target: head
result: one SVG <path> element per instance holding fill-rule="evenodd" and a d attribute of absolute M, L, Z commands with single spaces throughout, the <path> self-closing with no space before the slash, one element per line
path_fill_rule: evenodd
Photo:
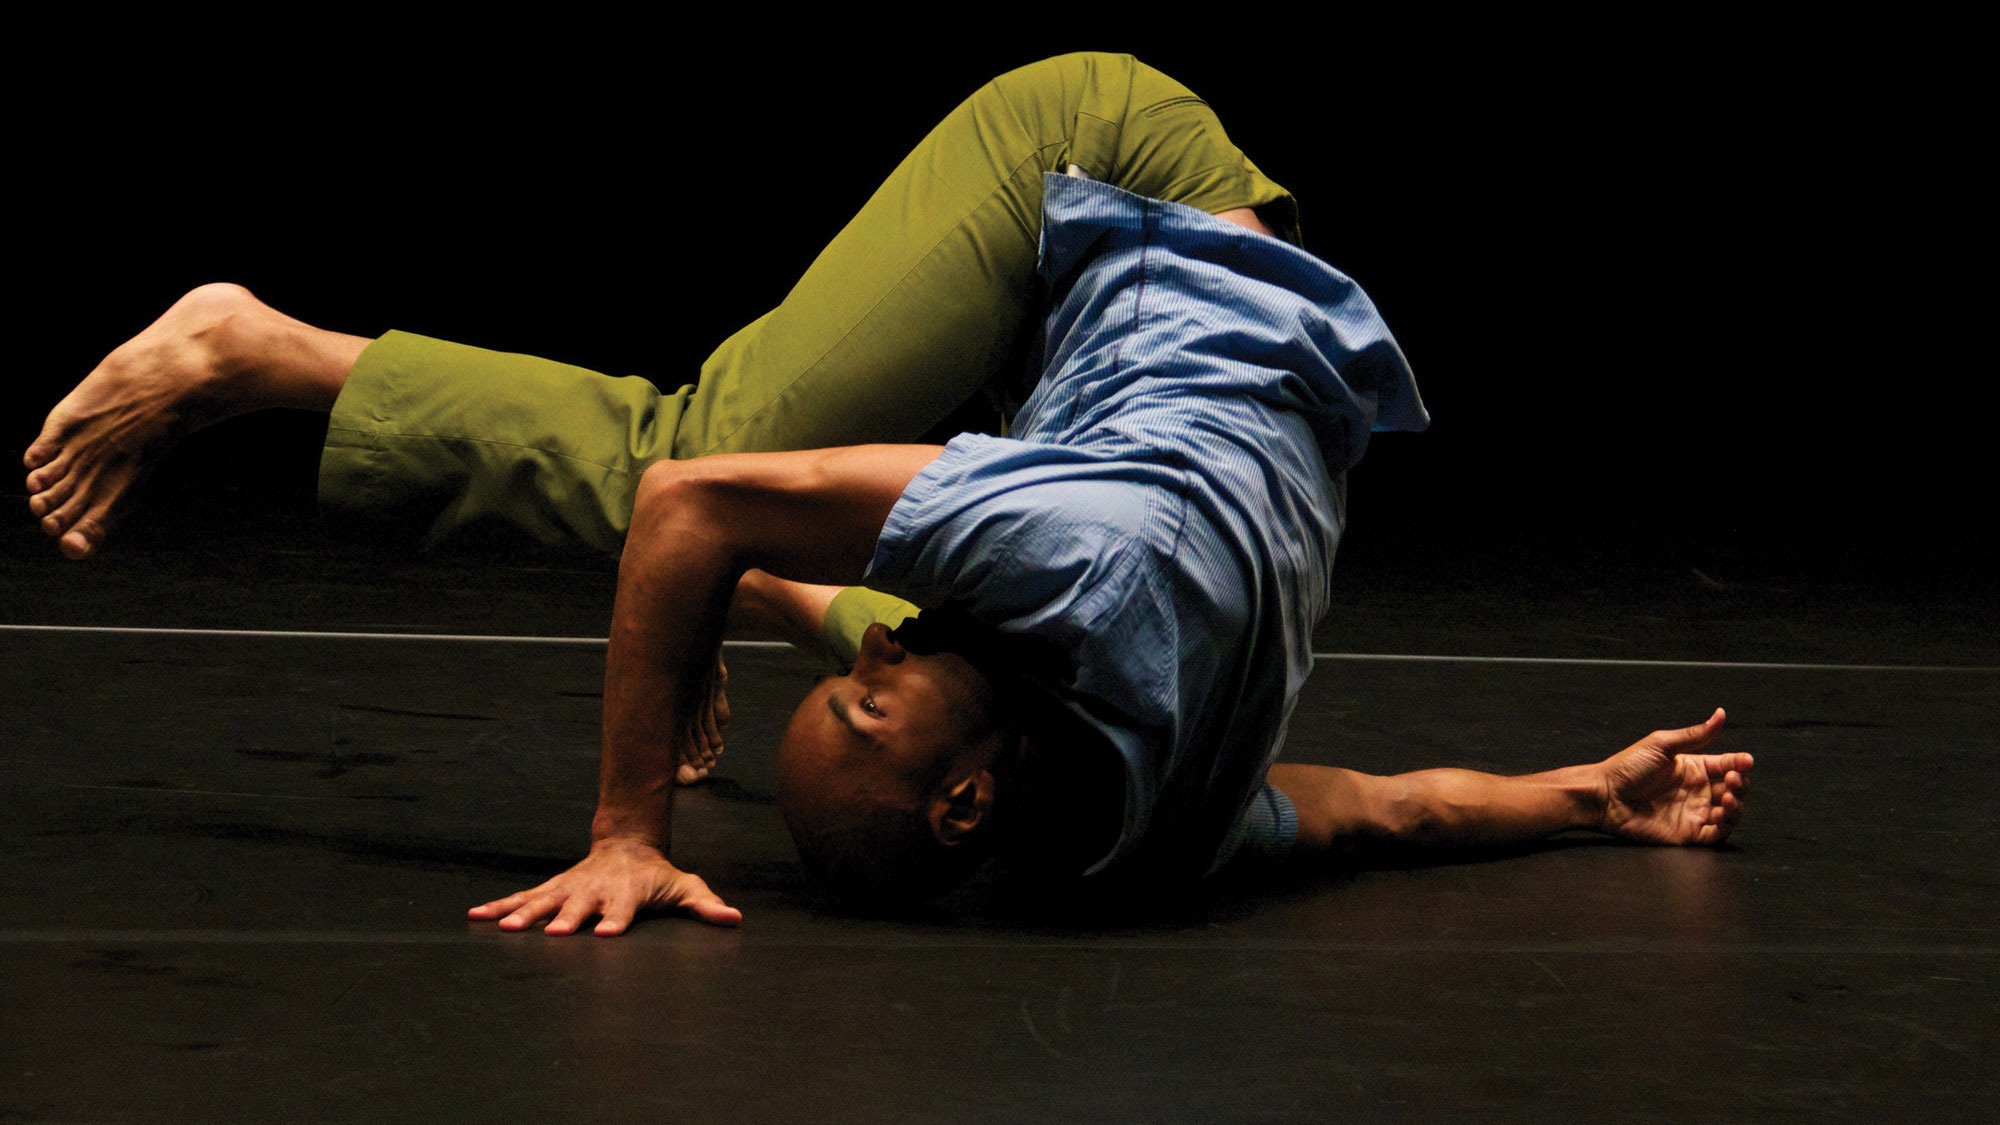
<path fill-rule="evenodd" d="M 799 706 L 780 745 L 776 771 L 778 804 L 806 865 L 847 897 L 880 902 L 920 900 L 948 889 L 975 868 L 988 851 L 995 803 L 1019 739 L 1002 725 L 998 694 L 992 681 L 968 660 L 948 651 L 922 653 L 906 649 L 884 625 L 868 629 L 851 673 L 821 681 Z"/>

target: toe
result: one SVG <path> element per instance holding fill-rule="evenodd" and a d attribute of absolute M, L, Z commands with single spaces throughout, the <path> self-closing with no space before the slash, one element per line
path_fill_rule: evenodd
<path fill-rule="evenodd" d="M 53 515 L 44 519 L 44 532 L 59 535 L 58 547 L 65 556 L 73 560 L 85 558 L 94 553 L 108 536 L 113 517 L 111 498 L 100 498 L 95 503 L 84 504 L 84 493 L 79 493 Z M 50 520 L 61 520 L 61 528 L 50 532 Z"/>
<path fill-rule="evenodd" d="M 69 451 L 65 449 L 32 470 L 26 477 L 26 484 L 31 493 L 44 491 L 68 475 L 74 459 Z"/>
<path fill-rule="evenodd" d="M 23 455 L 24 466 L 31 470 L 44 466 L 66 450 L 65 439 L 73 428 L 67 411 L 59 404 L 45 419 L 42 427 L 35 440 L 28 446 Z"/>
<path fill-rule="evenodd" d="M 82 517 L 92 513 L 93 483 L 97 474 L 86 472 L 66 475 L 61 481 L 64 494 L 60 502 L 45 504 L 39 514 L 42 529 L 46 535 L 59 536 L 72 529 Z"/>
<path fill-rule="evenodd" d="M 76 480 L 72 477 L 64 475 L 29 497 L 29 508 L 36 517 L 45 516 L 55 511 L 70 499 L 76 488 Z"/>
<path fill-rule="evenodd" d="M 52 512 L 42 515 L 39 521 L 39 526 L 45 535 L 51 537 L 60 537 L 69 530 L 69 520 L 75 513 L 69 510 L 67 505 Z"/>
<path fill-rule="evenodd" d="M 58 542 L 58 547 L 66 557 L 75 560 L 89 557 L 108 537 L 107 509 L 100 507 L 79 518 L 76 523 Z"/>
<path fill-rule="evenodd" d="M 30 471 L 39 469 L 50 462 L 61 452 L 63 448 L 46 429 L 43 434 L 26 449 L 23 458 L 23 466 Z"/>

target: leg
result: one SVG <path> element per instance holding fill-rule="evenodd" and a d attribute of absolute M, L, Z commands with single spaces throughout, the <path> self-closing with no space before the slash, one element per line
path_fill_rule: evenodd
<path fill-rule="evenodd" d="M 707 361 L 675 435 L 673 456 L 912 440 L 1006 373 L 1036 312 L 1042 176 L 1077 163 L 1089 176 L 1143 194 L 1219 212 L 1265 206 L 1283 231 L 1296 236 L 1295 205 L 1228 140 L 1213 112 L 1183 85 L 1126 55 L 1073 54 L 1032 64 L 994 79 L 954 110 L 903 161 L 816 260 L 782 305 L 729 339 Z"/>
<path fill-rule="evenodd" d="M 220 284 L 200 287 L 178 301 L 152 325 L 107 356 L 52 412 L 24 456 L 31 510 L 68 558 L 83 558 L 101 546 L 136 482 L 180 436 L 223 418 L 267 407 L 330 410 L 367 339 L 327 332 L 273 311 L 239 286 Z"/>
<path fill-rule="evenodd" d="M 1124 55 L 1071 55 L 1030 65 L 994 80 L 953 111 L 900 165 L 812 265 L 782 305 L 731 337 L 704 363 L 698 383 L 662 395 L 641 379 L 612 380 L 581 369 L 391 332 L 364 354 L 334 416 L 320 478 L 324 505 L 400 515 L 437 539 L 480 519 L 502 519 L 548 542 L 578 541 L 613 552 L 623 540 L 634 485 L 645 465 L 658 458 L 914 440 L 1004 373 L 1035 308 L 1042 174 L 1076 163 L 1095 179 L 1220 213 L 1253 207 L 1283 235 L 1296 238 L 1295 205 L 1230 143 L 1211 111 L 1180 84 Z"/>
<path fill-rule="evenodd" d="M 639 472 L 657 458 L 915 439 L 1005 373 L 1034 310 L 1042 174 L 1076 163 L 1097 180 L 1220 213 L 1252 207 L 1287 237 L 1297 232 L 1293 202 L 1230 143 L 1211 111 L 1182 85 L 1126 56 L 1081 54 L 1034 63 L 990 82 L 950 114 L 905 160 L 820 256 L 783 304 L 725 342 L 704 364 L 699 382 L 663 395 L 642 379 L 611 379 L 580 368 L 392 333 L 374 343 L 343 336 L 325 371 L 337 393 L 321 473 L 322 505 L 424 528 L 430 542 L 483 520 L 507 523 L 545 541 L 619 550 Z M 282 402 L 192 374 L 204 365 L 193 329 L 173 312 L 122 348 L 57 408 L 27 457 L 35 511 L 72 556 L 95 550 L 137 478 L 178 435 L 219 416 Z M 300 358 L 281 349 L 261 367 L 238 355 L 232 363 L 268 383 L 288 384 Z M 299 333 L 318 332 L 281 317 Z"/>

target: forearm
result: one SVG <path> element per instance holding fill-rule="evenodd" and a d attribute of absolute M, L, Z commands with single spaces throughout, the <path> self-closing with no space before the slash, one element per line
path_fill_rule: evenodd
<path fill-rule="evenodd" d="M 606 665 L 598 808 L 592 824 L 593 843 L 615 837 L 636 840 L 666 852 L 669 845 L 674 778 L 680 755 L 672 733 L 688 730 L 707 668 L 713 663 L 741 567 L 727 537 L 704 525 L 698 501 L 683 489 L 642 486 L 621 560 Z"/>
<path fill-rule="evenodd" d="M 1299 849 L 1304 854 L 1418 851 L 1486 847 L 1531 841 L 1566 830 L 1602 827 L 1605 784 L 1600 766 L 1578 766 L 1516 778 L 1456 769 L 1438 769 L 1385 777 L 1336 768 L 1279 764 L 1270 768 L 1269 781 L 1291 798 L 1299 814 Z"/>
<path fill-rule="evenodd" d="M 784 641 L 804 650 L 817 653 L 823 647 L 821 631 L 829 606 L 845 587 L 790 582 L 753 569 L 744 573 L 738 583 L 728 616 L 727 633 L 732 638 Z"/>
<path fill-rule="evenodd" d="M 1599 828 L 1604 808 L 1602 771 L 1597 766 L 1575 766 L 1537 774 L 1509 777 L 1458 769 L 1433 769 L 1383 779 L 1394 842 L 1424 849 L 1488 847 L 1527 842 L 1567 830 Z"/>
<path fill-rule="evenodd" d="M 939 447 L 870 446 L 788 453 L 725 455 L 653 464 L 640 479 L 621 562 L 607 662 L 599 806 L 593 825 L 594 842 L 615 836 L 667 849 L 677 752 L 672 739 L 690 728 L 706 672 L 713 663 L 738 580 L 751 567 L 800 582 L 826 584 L 857 581 L 865 571 L 888 513 L 912 477 L 939 453 Z"/>

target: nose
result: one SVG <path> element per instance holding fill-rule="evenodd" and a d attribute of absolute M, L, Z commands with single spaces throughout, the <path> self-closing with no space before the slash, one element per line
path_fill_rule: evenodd
<path fill-rule="evenodd" d="M 865 663 L 892 665 L 900 663 L 905 655 L 905 650 L 891 635 L 888 625 L 878 622 L 871 625 L 864 631 L 856 663 Z"/>

